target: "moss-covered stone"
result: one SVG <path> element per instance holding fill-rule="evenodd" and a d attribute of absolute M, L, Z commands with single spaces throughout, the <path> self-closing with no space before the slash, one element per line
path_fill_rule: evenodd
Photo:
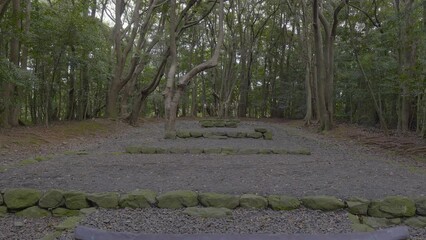
<path fill-rule="evenodd" d="M 210 134 L 209 136 L 208 134 L 206 138 L 210 139 L 221 140 L 225 140 L 229 138 L 226 136 L 220 135 Z"/>
<path fill-rule="evenodd" d="M 272 132 L 268 132 L 270 131 L 263 133 L 263 136 L 265 140 L 273 140 L 273 136 Z"/>
<path fill-rule="evenodd" d="M 97 208 L 93 207 L 89 207 L 91 208 L 84 208 L 79 210 L 80 213 L 84 215 L 92 214 L 93 213 L 97 211 Z"/>
<path fill-rule="evenodd" d="M 385 197 L 382 201 L 372 201 L 369 207 L 368 214 L 373 217 L 384 218 L 388 218 L 409 217 L 414 216 L 416 212 L 416 209 L 414 201 L 406 197 L 400 196 Z"/>
<path fill-rule="evenodd" d="M 258 139 L 263 138 L 263 134 L 259 132 L 251 132 L 247 133 L 246 137 L 249 138 Z"/>
<path fill-rule="evenodd" d="M 192 131 L 194 132 L 190 132 L 191 137 L 195 138 L 199 138 L 203 137 L 203 133 L 201 132 Z"/>
<path fill-rule="evenodd" d="M 188 149 L 184 148 L 170 148 L 169 151 L 170 153 L 175 154 L 184 154 L 189 152 Z"/>
<path fill-rule="evenodd" d="M 291 210 L 296 209 L 300 207 L 301 203 L 298 199 L 293 197 L 280 195 L 271 195 L 267 197 L 269 205 L 273 210 Z"/>
<path fill-rule="evenodd" d="M 119 199 L 119 195 L 118 193 L 114 193 L 109 192 L 105 193 L 98 193 L 87 195 L 87 199 L 95 205 L 101 208 L 116 208 L 118 207 Z"/>
<path fill-rule="evenodd" d="M 165 134 L 164 138 L 167 139 L 176 139 L 177 137 L 177 135 L 175 131 L 167 131 Z"/>
<path fill-rule="evenodd" d="M 199 200 L 202 205 L 206 207 L 224 208 L 233 209 L 234 209 L 239 206 L 239 196 L 231 195 L 227 194 L 209 193 L 200 193 L 199 196 Z"/>
<path fill-rule="evenodd" d="M 168 192 L 161 195 L 157 197 L 158 205 L 159 208 L 177 209 L 185 207 L 193 207 L 198 205 L 198 194 L 192 191 L 171 191 L 173 192 Z"/>
<path fill-rule="evenodd" d="M 255 128 L 254 131 L 256 132 L 263 133 L 261 134 L 268 132 L 268 129 L 264 128 Z"/>
<path fill-rule="evenodd" d="M 131 147 L 126 147 L 125 149 L 126 153 L 133 154 L 137 154 L 141 153 L 141 151 L 140 147 L 130 146 Z"/>
<path fill-rule="evenodd" d="M 80 210 L 72 210 L 64 208 L 57 208 L 52 210 L 52 215 L 55 217 L 66 217 L 77 216 L 81 214 Z"/>
<path fill-rule="evenodd" d="M 238 152 L 238 154 L 245 155 L 258 154 L 260 150 L 258 149 L 240 149 Z"/>
<path fill-rule="evenodd" d="M 331 211 L 343 208 L 345 207 L 345 205 L 343 201 L 332 196 L 325 196 L 321 195 L 323 196 L 311 196 L 305 197 L 301 199 L 304 206 L 310 209 L 317 210 L 327 211 Z"/>
<path fill-rule="evenodd" d="M 361 198 L 351 198 L 347 200 L 346 203 L 348 207 L 348 211 L 353 214 L 358 215 L 367 215 L 370 202 L 369 200 Z"/>
<path fill-rule="evenodd" d="M 134 208 L 132 209 L 141 208 L 147 208 L 153 206 L 156 202 L 156 198 L 157 194 L 153 191 L 149 190 L 137 190 L 127 194 L 123 195 L 120 197 L 119 206 L 123 208 Z"/>
<path fill-rule="evenodd" d="M 225 127 L 226 126 L 225 121 L 222 120 L 218 120 L 214 122 L 214 127 Z"/>
<path fill-rule="evenodd" d="M 416 211 L 418 215 L 426 216 L 426 197 L 422 197 L 424 198 L 419 198 L 415 200 Z"/>
<path fill-rule="evenodd" d="M 221 149 L 221 153 L 225 155 L 233 155 L 238 153 L 239 151 L 239 149 L 235 148 L 228 148 L 226 147 Z"/>
<path fill-rule="evenodd" d="M 201 148 L 191 148 L 187 150 L 189 151 L 188 152 L 191 154 L 202 154 L 204 150 Z"/>
<path fill-rule="evenodd" d="M 76 216 L 72 217 L 69 217 L 67 218 L 62 222 L 56 226 L 55 227 L 56 230 L 62 231 L 74 229 L 79 223 L 83 218 L 83 216 Z"/>
<path fill-rule="evenodd" d="M 273 150 L 271 149 L 260 149 L 258 153 L 259 154 L 273 154 Z"/>
<path fill-rule="evenodd" d="M 0 206 L 3 205 L 4 201 L 3 202 L 3 197 L 1 193 L 1 190 L 0 192 Z"/>
<path fill-rule="evenodd" d="M 182 131 L 177 131 L 176 133 L 177 137 L 182 138 L 189 138 L 191 137 L 191 133 L 188 131 L 184 131 L 180 130 Z"/>
<path fill-rule="evenodd" d="M 287 150 L 286 154 L 287 152 L 287 154 L 300 155 L 311 155 L 311 152 L 307 149 L 297 149 L 295 150 Z"/>
<path fill-rule="evenodd" d="M 237 138 L 238 136 L 238 132 L 227 132 L 227 137 L 232 138 Z"/>
<path fill-rule="evenodd" d="M 215 208 L 211 207 L 203 208 L 193 207 L 189 207 L 184 210 L 183 213 L 194 217 L 211 218 L 220 218 L 227 217 L 232 215 L 232 211 L 230 209 L 224 208 Z"/>
<path fill-rule="evenodd" d="M 399 218 L 390 219 L 384 218 L 367 217 L 363 217 L 362 219 L 362 223 L 367 225 L 375 229 L 380 228 L 393 226 L 401 223 L 401 219 Z"/>
<path fill-rule="evenodd" d="M 243 132 L 237 132 L 236 138 L 246 138 L 247 137 L 247 133 Z"/>
<path fill-rule="evenodd" d="M 157 152 L 157 148 L 155 147 L 141 147 L 140 149 L 140 153 L 145 154 L 156 154 Z"/>
<path fill-rule="evenodd" d="M 403 223 L 408 226 L 418 228 L 426 228 L 426 217 L 420 216 L 416 217 L 412 217 L 407 219 L 405 219 Z"/>
<path fill-rule="evenodd" d="M 372 232 L 376 230 L 368 225 L 359 223 L 353 223 L 351 226 L 354 231 L 357 232 Z"/>
<path fill-rule="evenodd" d="M 169 150 L 164 148 L 157 147 L 155 153 L 158 154 L 165 154 L 169 153 Z"/>
<path fill-rule="evenodd" d="M 7 189 L 4 194 L 4 202 L 9 209 L 16 210 L 27 208 L 33 206 L 35 206 L 39 200 L 41 195 L 41 192 L 37 190 L 33 189 L 23 188 L 15 188 L 13 189 Z"/>
<path fill-rule="evenodd" d="M 0 206 L 0 217 L 2 217 L 6 215 L 7 211 L 7 207 L 5 206 Z"/>
<path fill-rule="evenodd" d="M 202 151 L 206 154 L 220 154 L 222 150 L 221 148 L 206 148 Z"/>
<path fill-rule="evenodd" d="M 62 191 L 54 189 L 53 189 L 44 193 L 40 199 L 38 204 L 40 208 L 51 209 L 56 208 L 63 205 L 65 203 L 65 199 Z"/>
<path fill-rule="evenodd" d="M 46 217 L 51 216 L 51 213 L 47 210 L 40 208 L 37 206 L 33 206 L 16 213 L 16 215 L 21 217 L 36 218 Z"/>
<path fill-rule="evenodd" d="M 226 121 L 228 122 L 225 122 L 225 127 L 230 128 L 237 128 L 238 124 L 238 123 L 230 121 Z"/>
<path fill-rule="evenodd" d="M 82 192 L 78 192 L 72 191 L 74 192 L 68 192 L 64 193 L 65 203 L 66 208 L 74 210 L 77 210 L 90 207 L 89 206 L 89 204 L 86 198 L 86 194 Z"/>
<path fill-rule="evenodd" d="M 242 208 L 257 209 L 265 209 L 268 205 L 268 200 L 265 198 L 264 197 L 252 194 L 245 194 L 240 197 L 240 205 Z"/>

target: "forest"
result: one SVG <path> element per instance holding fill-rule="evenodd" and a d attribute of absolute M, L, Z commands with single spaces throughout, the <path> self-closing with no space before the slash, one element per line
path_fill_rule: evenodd
<path fill-rule="evenodd" d="M 54 121 L 81 120 L 102 117 L 125 120 L 134 125 L 140 117 L 160 116 L 166 118 L 166 129 L 173 130 L 176 117 L 267 118 L 303 119 L 307 125 L 317 122 L 321 130 L 331 130 L 337 121 L 381 128 L 385 132 L 395 129 L 401 132 L 416 132 L 419 136 L 426 137 L 426 0 L 378 0 L 366 1 L 344 0 L 88 0 L 0 0 L 0 127 L 7 128 L 23 125 L 43 124 L 47 126 Z"/>

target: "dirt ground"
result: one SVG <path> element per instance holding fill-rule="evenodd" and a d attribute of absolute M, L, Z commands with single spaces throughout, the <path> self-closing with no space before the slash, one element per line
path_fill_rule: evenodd
<path fill-rule="evenodd" d="M 89 192 L 110 191 L 125 192 L 140 188 L 147 188 L 159 192 L 181 189 L 187 189 L 205 192 L 210 191 L 229 193 L 287 194 L 295 196 L 304 196 L 312 194 L 329 194 L 345 198 L 355 196 L 373 198 L 399 194 L 413 196 L 422 196 L 426 194 L 426 165 L 423 139 L 419 139 L 414 136 L 390 136 L 395 142 L 388 141 L 378 131 L 346 125 L 340 125 L 332 132 L 325 134 L 315 132 L 315 127 L 305 128 L 301 121 L 242 121 L 238 128 L 230 131 L 250 131 L 257 127 L 267 128 L 275 134 L 272 141 L 252 139 L 186 139 L 164 140 L 163 121 L 146 121 L 139 127 L 131 127 L 123 123 L 104 120 L 91 120 L 84 122 L 77 122 L 55 125 L 48 129 L 41 127 L 7 130 L 2 133 L 2 173 L 0 173 L 0 188 L 19 187 L 29 187 L 42 189 L 55 188 L 81 190 Z M 232 155 L 210 154 L 178 154 L 132 155 L 123 153 L 128 146 L 179 147 L 213 148 L 222 147 L 245 148 L 284 148 L 290 150 L 307 149 L 312 155 Z M 187 119 L 178 121 L 177 128 L 183 130 L 222 131 L 222 129 L 201 129 L 197 121 Z"/>

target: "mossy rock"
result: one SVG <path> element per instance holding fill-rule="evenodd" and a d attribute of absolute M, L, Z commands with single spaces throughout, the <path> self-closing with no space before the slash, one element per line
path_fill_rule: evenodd
<path fill-rule="evenodd" d="M 72 210 L 64 208 L 57 208 L 52 210 L 52 215 L 55 217 L 63 217 L 80 216 L 78 215 L 83 214 L 79 211 L 81 210 Z"/>
<path fill-rule="evenodd" d="M 87 200 L 86 195 L 85 193 L 81 192 L 71 191 L 73 192 L 66 192 L 64 193 L 65 203 L 66 208 L 73 210 L 78 210 L 89 207 L 89 204 Z"/>
<path fill-rule="evenodd" d="M 289 151 L 286 149 L 275 148 L 271 150 L 273 151 L 272 152 L 275 154 L 288 154 Z"/>
<path fill-rule="evenodd" d="M 268 132 L 268 129 L 264 128 L 255 128 L 254 131 L 257 132 L 264 134 L 264 133 Z"/>
<path fill-rule="evenodd" d="M 165 154 L 169 153 L 169 150 L 164 148 L 158 148 L 160 147 L 156 148 L 156 149 L 155 153 L 158 154 Z"/>
<path fill-rule="evenodd" d="M 406 197 L 400 196 L 390 196 L 392 197 L 387 197 L 380 201 L 372 201 L 369 207 L 368 211 L 368 215 L 373 217 L 384 218 L 410 217 L 414 216 L 416 212 L 416 208 L 415 204 L 413 200 Z"/>
<path fill-rule="evenodd" d="M 0 217 L 2 217 L 6 215 L 7 214 L 7 210 L 8 210 L 6 206 L 0 206 Z"/>
<path fill-rule="evenodd" d="M 273 154 L 274 153 L 272 149 L 260 149 L 258 153 L 259 154 Z"/>
<path fill-rule="evenodd" d="M 418 228 L 426 228 L 426 217 L 420 216 L 416 216 L 418 217 L 412 217 L 404 220 L 403 224 L 404 224 L 411 227 Z"/>
<path fill-rule="evenodd" d="M 297 209 L 300 207 L 301 203 L 298 199 L 293 197 L 280 195 L 271 195 L 267 197 L 269 205 L 273 210 L 292 210 Z"/>
<path fill-rule="evenodd" d="M 227 136 L 227 132 L 222 132 L 219 131 L 211 133 L 215 136 Z"/>
<path fill-rule="evenodd" d="M 1 193 L 1 190 L 0 192 L 0 206 L 3 205 L 4 201 L 3 202 L 3 197 Z"/>
<path fill-rule="evenodd" d="M 234 122 L 227 121 L 226 123 L 225 121 L 225 127 L 230 128 L 237 128 L 238 127 L 238 123 Z"/>
<path fill-rule="evenodd" d="M 126 153 L 133 154 L 137 154 L 141 153 L 141 151 L 140 147 L 136 147 L 132 146 L 130 147 L 126 147 L 125 149 Z"/>
<path fill-rule="evenodd" d="M 177 137 L 182 138 L 189 138 L 191 137 L 191 133 L 188 131 L 177 131 L 176 133 Z"/>
<path fill-rule="evenodd" d="M 83 216 L 76 216 L 72 217 L 69 217 L 67 218 L 62 222 L 56 226 L 55 227 L 56 230 L 62 231 L 74 229 L 79 223 L 83 218 Z"/>
<path fill-rule="evenodd" d="M 188 153 L 193 154 L 202 154 L 204 150 L 201 148 L 190 148 L 189 150 L 188 148 Z"/>
<path fill-rule="evenodd" d="M 189 152 L 188 149 L 184 148 L 170 148 L 169 151 L 170 153 L 175 154 L 184 154 Z"/>
<path fill-rule="evenodd" d="M 239 149 L 233 148 L 222 148 L 221 151 L 222 154 L 227 155 L 234 155 L 238 153 L 239 151 Z"/>
<path fill-rule="evenodd" d="M 247 133 L 246 137 L 249 138 L 258 139 L 263 138 L 263 134 L 259 132 L 249 132 L 251 133 Z"/>
<path fill-rule="evenodd" d="M 227 137 L 230 138 L 238 138 L 238 132 L 227 132 Z"/>
<path fill-rule="evenodd" d="M 354 231 L 357 232 L 371 232 L 375 231 L 375 229 L 365 224 L 357 223 L 353 223 L 351 226 Z"/>
<path fill-rule="evenodd" d="M 203 137 L 203 133 L 201 132 L 197 132 L 193 131 L 195 132 L 190 132 L 191 137 L 195 138 L 199 138 Z"/>
<path fill-rule="evenodd" d="M 40 199 L 38 204 L 40 208 L 51 209 L 56 208 L 61 206 L 65 203 L 65 199 L 62 191 L 54 189 L 53 189 L 44 193 Z"/>
<path fill-rule="evenodd" d="M 265 209 L 268 205 L 268 200 L 265 198 L 264 197 L 252 194 L 245 194 L 240 197 L 240 205 L 242 208 L 255 209 Z"/>
<path fill-rule="evenodd" d="M 200 193 L 199 196 L 199 200 L 202 205 L 206 207 L 224 208 L 233 209 L 237 208 L 239 205 L 239 201 L 240 197 L 238 196 L 226 194 L 210 193 Z"/>
<path fill-rule="evenodd" d="M 222 150 L 221 148 L 206 148 L 202 151 L 206 154 L 220 154 Z"/>
<path fill-rule="evenodd" d="M 271 132 L 267 131 L 269 132 L 263 133 L 263 138 L 266 140 L 273 140 L 273 136 L 272 132 Z"/>
<path fill-rule="evenodd" d="M 214 122 L 214 127 L 225 127 L 226 126 L 225 121 L 222 120 L 218 120 Z"/>
<path fill-rule="evenodd" d="M 155 147 L 141 147 L 140 149 L 140 153 L 145 154 L 156 154 L 157 152 L 157 148 Z"/>
<path fill-rule="evenodd" d="M 120 196 L 119 206 L 123 208 L 134 208 L 132 209 L 141 208 L 147 208 L 153 206 L 156 202 L 156 198 L 157 194 L 153 191 L 149 190 L 136 190 L 132 192 L 124 195 Z"/>
<path fill-rule="evenodd" d="M 81 214 L 86 215 L 92 214 L 93 213 L 97 211 L 97 208 L 93 207 L 89 207 L 91 208 L 85 208 L 78 210 Z"/>
<path fill-rule="evenodd" d="M 184 210 L 183 213 L 194 217 L 211 218 L 219 218 L 228 217 L 232 215 L 232 211 L 230 209 L 224 208 L 217 208 L 209 207 L 205 208 L 193 207 L 189 207 Z"/>
<path fill-rule="evenodd" d="M 243 132 L 237 132 L 236 137 L 237 138 L 246 138 L 247 137 L 247 133 Z"/>
<path fill-rule="evenodd" d="M 330 211 L 341 209 L 345 207 L 345 203 L 343 201 L 332 196 L 327 196 L 322 195 L 318 196 L 311 196 L 305 197 L 301 199 L 304 206 L 307 208 L 315 210 Z"/>
<path fill-rule="evenodd" d="M 224 140 L 229 139 L 227 138 L 229 137 L 220 135 L 216 135 L 213 133 L 209 135 L 208 134 L 206 138 L 211 139 L 220 140 Z"/>
<path fill-rule="evenodd" d="M 367 215 L 368 213 L 368 209 L 370 202 L 369 200 L 361 198 L 351 198 L 347 200 L 346 203 L 348 207 L 348 211 L 352 214 L 359 215 Z"/>
<path fill-rule="evenodd" d="M 101 208 L 106 208 L 111 209 L 118 208 L 119 198 L 119 194 L 117 193 L 105 192 L 107 193 L 98 193 L 87 195 L 87 199 L 95 205 Z"/>
<path fill-rule="evenodd" d="M 259 154 L 260 150 L 258 149 L 240 149 L 238 152 L 238 154 L 245 155 Z"/>
<path fill-rule="evenodd" d="M 17 216 L 31 218 L 38 218 L 47 217 L 51 216 L 51 213 L 47 210 L 40 208 L 37 206 L 33 206 L 16 213 Z"/>
<path fill-rule="evenodd" d="M 383 218 L 367 217 L 363 217 L 362 219 L 362 223 L 367 225 L 375 229 L 379 228 L 388 227 L 400 224 L 402 219 L 398 218 L 391 219 Z"/>
<path fill-rule="evenodd" d="M 295 150 L 287 150 L 287 154 L 300 155 L 311 155 L 311 152 L 309 150 L 305 149 L 299 149 Z"/>
<path fill-rule="evenodd" d="M 177 135 L 175 131 L 167 131 L 165 134 L 164 138 L 167 139 L 176 139 L 177 137 Z"/>
<path fill-rule="evenodd" d="M 4 202 L 9 209 L 16 210 L 22 209 L 30 207 L 35 206 L 39 200 L 42 193 L 38 190 L 26 188 L 15 188 L 13 189 L 7 189 L 4 193 Z"/>
<path fill-rule="evenodd" d="M 426 197 L 422 197 L 424 198 L 419 198 L 415 200 L 416 211 L 418 215 L 426 216 Z"/>
<path fill-rule="evenodd" d="M 206 128 L 211 128 L 215 126 L 214 122 L 210 120 L 202 120 L 198 123 L 200 123 L 201 127 Z"/>
<path fill-rule="evenodd" d="M 159 208 L 177 209 L 187 207 L 193 207 L 198 205 L 198 195 L 196 192 L 190 191 L 185 191 L 181 190 L 183 191 L 174 191 L 165 193 L 157 197 L 158 205 Z"/>

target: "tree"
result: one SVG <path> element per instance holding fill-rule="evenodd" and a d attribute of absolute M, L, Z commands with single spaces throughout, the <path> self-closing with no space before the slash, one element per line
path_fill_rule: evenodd
<path fill-rule="evenodd" d="M 176 35 L 175 29 L 178 27 L 178 21 L 176 13 L 177 8 L 176 5 L 176 0 L 170 0 L 170 58 L 171 64 L 168 71 L 166 88 L 164 92 L 165 100 L 166 122 L 166 133 L 175 133 L 175 125 L 178 103 L 186 87 L 190 82 L 194 76 L 201 72 L 214 67 L 217 65 L 224 36 L 223 21 L 224 23 L 224 0 L 219 0 L 219 11 L 218 36 L 217 43 L 213 52 L 212 57 L 208 60 L 195 66 L 184 75 L 178 79 L 175 87 L 175 76 L 177 71 L 178 63 Z"/>

